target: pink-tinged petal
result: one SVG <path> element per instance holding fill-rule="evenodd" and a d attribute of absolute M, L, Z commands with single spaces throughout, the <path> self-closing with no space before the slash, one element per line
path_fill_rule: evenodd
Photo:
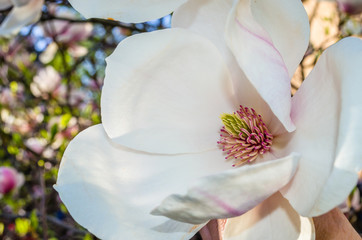
<path fill-rule="evenodd" d="M 187 186 L 192 184 L 196 179 L 230 169 L 230 163 L 225 161 L 222 151 L 218 150 L 196 154 L 168 155 L 147 154 L 122 148 L 112 142 L 107 136 L 101 124 L 89 128 L 82 132 L 72 140 L 64 154 L 61 164 L 55 188 L 59 193 L 62 200 L 75 220 L 101 239 L 148 239 L 152 240 L 189 239 L 205 225 L 196 225 L 177 222 L 164 217 L 150 215 L 151 210 L 161 203 L 164 198 L 173 193 L 181 193 L 187 190 Z"/>
<path fill-rule="evenodd" d="M 232 79 L 233 87 L 238 103 L 254 109 L 263 116 L 263 118 L 272 132 L 278 134 L 281 129 L 285 131 L 275 116 L 271 111 L 269 106 L 262 98 L 240 68 L 238 63 L 226 44 L 224 35 L 226 22 L 232 7 L 232 0 L 227 0 L 223 1 L 217 0 L 193 0 L 185 3 L 175 11 L 172 17 L 172 27 L 176 27 L 185 28 L 203 36 L 210 40 L 218 49 L 224 58 Z"/>
<path fill-rule="evenodd" d="M 290 80 L 307 47 L 309 35 L 309 29 L 308 18 L 300 1 L 281 0 L 272 2 L 264 0 L 260 1 L 241 0 L 235 2 L 227 21 L 225 37 L 227 43 L 235 57 L 239 65 L 261 96 L 269 105 L 272 111 L 284 126 L 287 131 L 292 131 L 296 128 L 290 118 L 291 103 L 290 94 Z"/>
<path fill-rule="evenodd" d="M 362 81 L 361 77 L 362 73 L 361 63 L 362 59 L 362 40 L 355 38 L 345 38 L 325 51 L 320 58 L 315 67 L 293 98 L 292 118 L 297 127 L 296 132 L 287 140 L 286 151 L 299 151 L 302 155 L 299 168 L 293 181 L 281 191 L 299 213 L 304 216 L 317 216 L 329 211 L 345 200 L 357 182 L 358 177 L 357 173 L 362 167 L 362 149 L 360 145 L 360 134 L 362 130 Z"/>
<path fill-rule="evenodd" d="M 216 148 L 222 123 L 219 117 L 222 113 L 235 111 L 237 104 L 233 102 L 231 83 L 227 69 L 222 57 L 212 43 L 198 35 L 183 29 L 170 29 L 135 35 L 124 40 L 107 60 L 106 76 L 101 99 L 102 122 L 109 137 L 119 144 L 142 151 L 157 153 L 182 153 L 199 152 Z"/>
<path fill-rule="evenodd" d="M 13 4 L 10 0 L 0 0 L 0 10 L 2 10 L 10 8 Z"/>
<path fill-rule="evenodd" d="M 279 0 L 275 1 L 263 0 L 258 1 L 251 1 L 251 11 L 255 19 L 268 34 L 274 46 L 281 55 L 289 74 L 290 80 L 294 74 L 308 47 L 309 42 L 310 30 L 308 16 L 300 0 Z"/>
<path fill-rule="evenodd" d="M 162 204 L 153 210 L 151 214 L 166 216 L 174 220 L 196 224 L 202 223 L 212 219 L 220 219 L 240 216 L 263 201 L 288 183 L 295 173 L 298 164 L 299 154 L 293 153 L 290 155 L 280 159 L 252 165 L 244 166 L 221 173 L 205 177 L 196 182 L 187 192 L 185 195 L 175 194 L 168 196 L 162 203 Z"/>
<path fill-rule="evenodd" d="M 144 22 L 162 17 L 172 12 L 187 0 L 118 0 L 70 0 L 71 5 L 79 12 L 87 18 L 112 18 L 124 22 L 133 23 Z"/>
<path fill-rule="evenodd" d="M 312 219 L 306 218 L 299 215 L 291 206 L 286 199 L 282 197 L 280 193 L 278 192 L 242 216 L 235 218 L 228 219 L 224 232 L 224 240 L 252 240 L 257 239 L 280 240 L 315 240 L 315 231 Z"/>
<path fill-rule="evenodd" d="M 11 10 L 9 14 L 1 24 L 0 29 L 0 36 L 8 36 L 14 34 L 15 34 L 20 31 L 21 28 L 36 21 L 40 18 L 42 6 L 44 2 L 44 0 L 30 0 L 27 4 L 20 7 L 15 7 Z"/>

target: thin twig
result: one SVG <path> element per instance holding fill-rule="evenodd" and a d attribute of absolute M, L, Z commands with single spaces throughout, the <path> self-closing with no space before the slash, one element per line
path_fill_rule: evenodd
<path fill-rule="evenodd" d="M 56 20 L 67 21 L 71 23 L 96 23 L 108 26 L 115 27 L 119 27 L 128 29 L 134 31 L 142 32 L 146 32 L 146 30 L 137 27 L 132 24 L 128 24 L 113 20 L 96 18 L 84 19 L 72 19 L 50 15 L 43 15 L 40 20 L 40 22 L 45 22 L 51 20 Z"/>
<path fill-rule="evenodd" d="M 43 239 L 46 240 L 48 239 L 48 227 L 47 223 L 46 204 L 46 191 L 44 177 L 44 170 L 40 170 L 39 174 L 39 178 L 40 186 L 42 190 L 43 193 L 41 197 L 41 203 L 40 208 L 41 214 L 43 235 Z"/>

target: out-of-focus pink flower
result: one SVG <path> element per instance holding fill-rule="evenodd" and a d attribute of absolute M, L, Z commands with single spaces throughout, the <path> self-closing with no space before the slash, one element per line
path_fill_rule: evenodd
<path fill-rule="evenodd" d="M 30 138 L 25 141 L 25 144 L 29 149 L 38 154 L 41 154 L 44 150 L 46 146 L 47 142 L 45 139 L 37 138 Z"/>
<path fill-rule="evenodd" d="M 53 38 L 57 41 L 67 45 L 69 48 L 69 53 L 74 57 L 79 57 L 84 56 L 88 52 L 86 48 L 77 44 L 77 42 L 87 39 L 91 34 L 93 30 L 93 25 L 90 23 L 73 23 L 66 20 L 52 20 L 43 24 L 43 29 L 45 34 Z M 76 19 L 75 13 L 68 11 L 57 11 L 57 9 L 52 9 L 52 11 L 56 17 L 67 19 Z M 54 55 L 57 49 L 57 46 L 53 44 L 47 47 L 51 49 L 48 51 L 46 50 L 48 58 L 52 56 L 51 53 Z"/>
<path fill-rule="evenodd" d="M 24 182 L 24 175 L 20 173 L 17 172 L 14 168 L 8 167 L 0 167 L 0 195 L 6 194 L 13 190 L 13 189 L 18 188 L 22 186 Z"/>
<path fill-rule="evenodd" d="M 0 89 L 0 103 L 6 105 L 10 105 L 15 102 L 15 97 L 14 95 L 9 88 L 3 88 L 5 89 Z"/>
<path fill-rule="evenodd" d="M 18 132 L 22 134 L 28 133 L 31 129 L 32 128 L 28 121 L 25 120 L 25 119 L 17 117 L 13 115 L 6 109 L 2 109 L 0 113 L 0 117 L 3 122 L 5 123 L 4 125 L 4 129 L 6 129 L 8 131 L 14 132 Z"/>
<path fill-rule="evenodd" d="M 337 2 L 338 8 L 343 12 L 350 14 L 358 14 L 362 12 L 362 0 L 326 0 L 324 1 Z"/>
<path fill-rule="evenodd" d="M 90 100 L 90 98 L 86 91 L 83 89 L 75 89 L 70 93 L 70 97 L 69 102 L 72 106 L 77 106 L 77 105 L 81 108 L 83 108 L 86 103 Z M 80 105 L 82 106 L 79 106 Z"/>
<path fill-rule="evenodd" d="M 349 14 L 357 14 L 362 12 L 362 0 L 337 0 L 338 6 L 340 9 L 342 11 Z"/>
<path fill-rule="evenodd" d="M 50 129 L 55 125 L 57 125 L 58 131 L 58 132 L 55 136 L 55 138 L 51 146 L 53 148 L 51 149 L 56 149 L 60 147 L 65 139 L 71 139 L 75 134 L 79 132 L 79 127 L 77 123 L 77 119 L 75 117 L 71 117 L 66 123 L 67 124 L 62 123 L 62 117 L 56 116 L 57 117 L 53 117 L 49 120 L 47 128 Z"/>
<path fill-rule="evenodd" d="M 79 131 L 79 127 L 80 126 L 76 125 L 76 121 L 75 123 L 73 123 L 70 121 L 71 124 L 74 124 L 66 128 L 61 134 L 64 138 L 70 139 L 74 137 Z"/>
<path fill-rule="evenodd" d="M 33 79 L 33 83 L 31 83 L 30 88 L 30 89 L 34 96 L 38 97 L 43 96 L 41 97 L 47 98 L 47 95 L 51 93 L 57 89 L 60 85 L 61 81 L 61 77 L 57 71 L 52 67 L 51 66 L 47 66 L 46 68 L 40 70 L 37 74 Z"/>
<path fill-rule="evenodd" d="M 47 22 L 43 27 L 46 34 L 52 37 L 55 37 L 57 41 L 62 42 L 68 44 L 73 44 L 71 43 L 76 42 L 87 39 L 91 34 L 93 29 L 93 28 L 92 24 L 88 23 L 71 23 L 65 20 L 52 20 L 54 21 Z M 73 18 L 68 18 L 71 19 Z"/>
<path fill-rule="evenodd" d="M 348 19 L 344 24 L 342 27 L 341 32 L 342 30 L 342 34 L 347 35 L 357 35 L 362 33 L 362 25 L 360 21 L 357 21 L 353 19 Z"/>

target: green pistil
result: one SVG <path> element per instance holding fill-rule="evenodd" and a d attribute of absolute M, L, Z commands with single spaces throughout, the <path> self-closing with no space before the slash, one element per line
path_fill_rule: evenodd
<path fill-rule="evenodd" d="M 245 138 L 246 134 L 244 133 L 242 133 L 241 129 L 244 129 L 250 132 L 250 128 L 249 127 L 245 122 L 245 121 L 240 118 L 239 114 L 236 113 L 230 114 L 225 113 L 220 116 L 220 117 L 225 127 L 225 129 L 228 133 L 234 137 L 239 137 L 240 132 Z"/>

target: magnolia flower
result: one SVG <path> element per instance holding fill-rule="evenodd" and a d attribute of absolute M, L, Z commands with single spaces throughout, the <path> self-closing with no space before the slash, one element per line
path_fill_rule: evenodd
<path fill-rule="evenodd" d="M 359 80 L 362 49 L 361 39 L 346 38 L 326 51 L 294 97 L 290 99 L 290 80 L 308 45 L 308 20 L 300 1 L 281 0 L 272 2 L 268 1 L 201 1 L 194 0 L 187 3 L 175 12 L 173 25 L 191 29 L 173 29 L 135 35 L 124 40 L 107 60 L 106 76 L 101 99 L 102 124 L 91 127 L 79 134 L 70 144 L 64 154 L 55 188 L 75 220 L 102 239 L 189 239 L 211 219 L 228 219 L 223 234 L 224 239 L 314 239 L 313 225 L 309 217 L 321 215 L 341 203 L 356 184 L 362 151 L 357 145 L 359 138 L 361 110 L 359 92 L 362 86 Z"/>
<path fill-rule="evenodd" d="M 47 94 L 52 94 L 57 95 L 57 89 L 60 87 L 61 83 L 61 77 L 57 71 L 51 66 L 47 66 L 46 68 L 40 70 L 37 74 L 33 79 L 33 81 L 30 86 L 30 89 L 33 95 L 37 97 L 44 96 L 42 97 L 47 98 Z"/>
<path fill-rule="evenodd" d="M 4 123 L 4 126 L 3 126 L 7 131 L 18 132 L 22 134 L 30 133 L 28 132 L 31 131 L 32 127 L 31 124 L 28 123 L 30 122 L 20 117 L 15 117 L 17 116 L 12 115 L 8 109 L 2 108 L 0 114 L 1 119 Z"/>
<path fill-rule="evenodd" d="M 93 30 L 93 25 L 90 23 L 72 23 L 68 21 L 64 20 L 59 20 L 55 19 L 55 20 L 48 21 L 45 23 L 43 25 L 44 32 L 49 36 L 57 39 L 57 41 L 62 42 L 66 44 L 74 44 L 74 42 L 78 42 L 87 39 L 91 34 Z M 64 18 L 71 20 L 76 18 L 75 13 L 68 11 L 56 11 L 56 9 L 54 13 L 56 17 Z"/>
<path fill-rule="evenodd" d="M 29 52 L 25 51 L 24 44 L 14 37 L 13 39 L 9 40 L 8 44 L 3 44 L 0 48 L 0 56 L 5 59 L 6 62 L 11 62 L 14 64 L 22 64 L 26 67 L 29 67 L 32 63 Z"/>
<path fill-rule="evenodd" d="M 337 0 L 338 6 L 339 7 L 341 11 L 351 14 L 358 14 L 362 12 L 362 0 Z"/>
<path fill-rule="evenodd" d="M 70 93 L 70 95 L 69 104 L 73 106 L 77 106 L 81 109 L 83 109 L 88 102 L 90 101 L 90 97 L 88 92 L 84 89 L 81 88 L 77 89 L 73 89 Z"/>
<path fill-rule="evenodd" d="M 362 0 L 325 0 L 323 1 L 336 2 L 337 4 L 339 9 L 343 12 L 350 14 L 358 14 L 362 12 Z M 322 1 L 324 0 L 319 0 Z"/>
<path fill-rule="evenodd" d="M 83 56 L 87 53 L 87 49 L 85 47 L 77 45 L 78 42 L 87 39 L 91 34 L 93 30 L 93 25 L 90 23 L 73 23 L 66 20 L 59 20 L 50 20 L 43 24 L 43 29 L 45 34 L 67 45 L 71 54 L 75 57 L 79 57 Z M 54 15 L 57 17 L 63 18 L 71 20 L 76 18 L 75 14 L 70 11 L 63 11 L 54 9 Z M 49 56 L 42 58 L 46 58 L 44 63 L 48 61 L 46 59 L 53 59 L 55 53 L 58 48 L 56 44 L 50 44 L 46 50 Z"/>
<path fill-rule="evenodd" d="M 41 138 L 28 138 L 24 143 L 26 147 L 34 153 L 35 153 L 49 159 L 53 157 L 54 157 L 55 154 L 52 148 L 48 147 L 47 146 L 47 142 L 45 139 Z"/>
<path fill-rule="evenodd" d="M 93 29 L 93 25 L 90 23 L 71 23 L 67 21 L 61 20 L 53 20 L 44 24 L 44 31 L 45 31 L 47 35 L 56 37 L 57 41 L 62 42 L 66 44 L 72 44 L 72 43 L 81 41 L 87 39 L 91 34 Z M 68 18 L 71 19 L 73 18 Z"/>
<path fill-rule="evenodd" d="M 41 138 L 30 138 L 26 140 L 24 144 L 31 150 L 36 153 L 39 154 L 40 154 L 44 151 L 47 144 L 47 141 L 45 139 Z"/>
<path fill-rule="evenodd" d="M 24 183 L 24 175 L 20 173 L 19 173 L 14 169 L 10 167 L 0 167 L 0 196 L 8 193 L 17 188 L 21 187 Z"/>
<path fill-rule="evenodd" d="M 357 35 L 362 34 L 362 24 L 358 21 L 352 19 L 348 19 L 343 25 L 341 29 L 342 34 L 345 35 Z"/>
<path fill-rule="evenodd" d="M 22 27 L 23 27 L 36 21 L 40 18 L 41 14 L 41 10 L 44 2 L 44 0 L 0 0 L 0 10 L 4 10 L 12 7 L 12 8 L 9 14 L 1 24 L 0 27 L 0 36 L 7 36 L 18 33 Z"/>
<path fill-rule="evenodd" d="M 16 100 L 15 94 L 8 88 L 0 88 L 0 103 L 3 105 L 14 105 L 14 104 Z"/>

